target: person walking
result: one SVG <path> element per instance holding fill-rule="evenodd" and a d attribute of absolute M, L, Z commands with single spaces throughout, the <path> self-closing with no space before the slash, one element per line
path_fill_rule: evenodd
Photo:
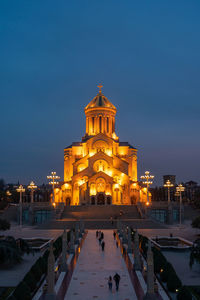
<path fill-rule="evenodd" d="M 101 245 L 102 237 L 101 239 L 101 235 L 98 240 L 99 240 L 99 245 Z"/>
<path fill-rule="evenodd" d="M 99 232 L 97 230 L 96 232 L 96 238 L 98 238 L 98 236 Z"/>
<path fill-rule="evenodd" d="M 103 252 L 105 247 L 105 242 L 103 240 L 101 244 L 102 250 Z"/>
<path fill-rule="evenodd" d="M 121 278 L 119 274 L 117 273 L 116 273 L 113 278 L 115 282 L 116 286 L 116 291 L 118 291 L 119 287 L 119 283 Z"/>
<path fill-rule="evenodd" d="M 115 241 L 116 238 L 116 232 L 114 230 L 113 235 Z"/>
<path fill-rule="evenodd" d="M 105 233 L 101 232 L 101 239 L 104 239 L 104 234 Z"/>
<path fill-rule="evenodd" d="M 108 283 L 109 290 L 112 291 L 112 278 L 113 277 L 109 276 Z"/>

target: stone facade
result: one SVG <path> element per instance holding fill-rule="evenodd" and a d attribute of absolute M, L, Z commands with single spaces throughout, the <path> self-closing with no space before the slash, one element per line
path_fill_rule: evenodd
<path fill-rule="evenodd" d="M 64 202 L 68 205 L 115 205 L 134 204 L 138 201 L 145 201 L 146 198 L 145 189 L 141 189 L 137 180 L 137 149 L 126 142 L 120 142 L 115 132 L 115 117 L 117 109 L 103 94 L 100 87 L 99 94 L 85 107 L 86 125 L 86 132 L 81 142 L 75 142 L 64 149 L 64 181 L 60 188 L 55 189 L 55 202 Z"/>

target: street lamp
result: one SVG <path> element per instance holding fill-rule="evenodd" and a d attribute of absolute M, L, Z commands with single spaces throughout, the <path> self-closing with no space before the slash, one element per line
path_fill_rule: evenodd
<path fill-rule="evenodd" d="M 164 188 L 165 186 L 168 190 L 168 204 L 170 204 L 170 188 L 174 186 L 170 181 L 171 180 L 167 180 L 165 184 L 164 183 Z"/>
<path fill-rule="evenodd" d="M 139 178 L 143 179 L 143 183 L 146 184 L 147 188 L 147 201 L 146 205 L 149 205 L 149 190 L 148 192 L 149 188 L 149 184 L 150 185 L 154 182 L 151 180 L 155 177 L 152 175 L 151 176 L 149 171 L 147 171 L 146 170 L 145 175 L 144 175 Z"/>
<path fill-rule="evenodd" d="M 48 179 L 52 180 L 48 183 L 52 185 L 53 191 L 53 204 L 55 207 L 55 195 L 54 186 L 58 184 L 59 184 L 59 182 L 55 180 L 60 179 L 60 177 L 56 175 L 56 172 L 51 172 L 51 175 L 46 177 L 48 178 L 46 179 Z"/>
<path fill-rule="evenodd" d="M 34 203 L 34 190 L 38 189 L 37 188 L 37 187 L 33 181 L 31 181 L 28 187 L 29 190 L 30 188 L 31 192 L 31 203 Z"/>
<path fill-rule="evenodd" d="M 179 223 L 181 227 L 181 220 L 182 222 L 181 218 L 181 214 L 182 202 L 182 193 L 185 189 L 185 187 L 181 184 L 179 184 L 176 188 L 176 192 L 179 193 L 180 199 L 180 206 L 179 219 Z"/>
<path fill-rule="evenodd" d="M 21 185 L 15 190 L 20 193 L 20 228 L 22 228 L 22 193 L 25 192 L 25 187 L 24 189 L 22 185 Z"/>

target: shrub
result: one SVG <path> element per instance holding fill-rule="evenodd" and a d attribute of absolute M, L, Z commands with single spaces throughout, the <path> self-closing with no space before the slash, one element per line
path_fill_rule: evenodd
<path fill-rule="evenodd" d="M 4 201 L 0 201 L 0 210 L 4 210 L 8 205 L 8 202 L 3 200 Z"/>
<path fill-rule="evenodd" d="M 161 251 L 154 247 L 152 250 L 153 251 L 154 259 L 154 269 L 156 273 L 160 273 L 161 269 L 164 270 L 166 267 L 167 261 L 165 257 L 161 252 Z"/>
<path fill-rule="evenodd" d="M 42 257 L 40 257 L 37 262 L 39 266 L 43 273 L 46 273 L 47 271 L 47 264 L 44 258 Z"/>
<path fill-rule="evenodd" d="M 170 275 L 167 281 L 167 287 L 170 292 L 177 292 L 175 291 L 180 289 L 182 284 L 181 283 L 181 282 L 177 276 L 175 272 L 171 274 Z"/>
<path fill-rule="evenodd" d="M 54 249 L 54 254 L 56 260 L 57 258 L 61 252 L 62 250 L 62 236 L 61 236 L 57 238 L 53 245 Z"/>
<path fill-rule="evenodd" d="M 175 274 L 176 276 L 176 274 L 171 264 L 167 262 L 164 268 L 163 267 L 163 272 L 160 273 L 161 279 L 163 282 L 167 282 L 169 278 L 170 277 Z"/>
<path fill-rule="evenodd" d="M 200 228 L 200 216 L 197 217 L 193 220 L 191 225 L 192 225 L 193 228 Z"/>
<path fill-rule="evenodd" d="M 32 267 L 30 271 L 31 271 L 37 281 L 40 281 L 41 277 L 43 274 L 43 273 L 38 264 L 35 263 Z"/>
<path fill-rule="evenodd" d="M 26 276 L 25 276 L 23 280 L 29 287 L 31 291 L 31 292 L 35 290 L 37 283 L 37 282 L 32 272 L 30 271 L 29 271 Z"/>
<path fill-rule="evenodd" d="M 20 283 L 15 290 L 13 295 L 16 299 L 17 300 L 30 300 L 32 299 L 31 294 L 30 287 L 29 289 L 28 285 L 23 281 L 21 282 Z"/>
<path fill-rule="evenodd" d="M 10 228 L 10 224 L 7 220 L 3 219 L 0 219 L 0 230 L 9 230 Z"/>
<path fill-rule="evenodd" d="M 178 293 L 177 298 L 177 300 L 192 300 L 192 296 L 190 292 L 186 286 L 183 286 Z"/>

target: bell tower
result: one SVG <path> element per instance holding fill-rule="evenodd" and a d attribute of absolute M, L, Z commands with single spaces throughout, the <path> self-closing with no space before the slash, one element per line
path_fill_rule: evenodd
<path fill-rule="evenodd" d="M 87 139 L 87 137 L 95 136 L 96 135 L 100 133 L 102 133 L 110 137 L 116 139 L 114 140 L 118 139 L 115 133 L 115 117 L 117 109 L 116 108 L 103 94 L 102 91 L 102 85 L 98 85 L 99 91 L 96 97 L 94 97 L 90 103 L 85 107 L 86 123 L 86 131 L 85 135 L 83 139 Z"/>

